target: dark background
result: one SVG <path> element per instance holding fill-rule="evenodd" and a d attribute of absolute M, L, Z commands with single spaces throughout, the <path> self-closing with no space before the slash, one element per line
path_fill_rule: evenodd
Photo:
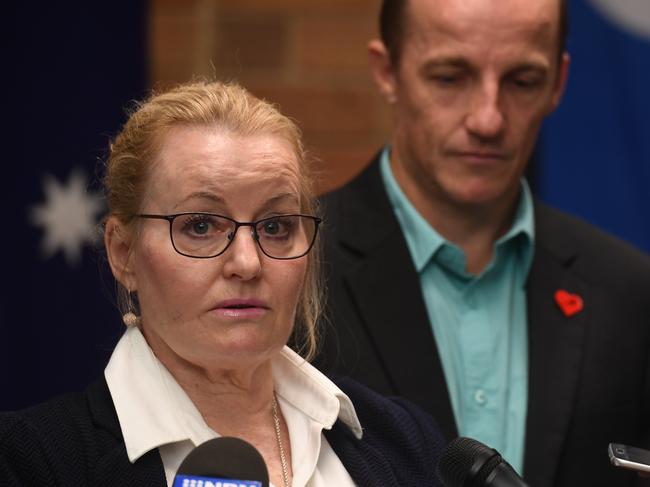
<path fill-rule="evenodd" d="M 65 391 L 76 390 L 100 376 L 112 349 L 123 330 L 119 314 L 114 305 L 112 277 L 99 250 L 85 246 L 81 262 L 70 266 L 60 253 L 45 261 L 39 252 L 44 230 L 30 223 L 30 208 L 45 201 L 43 181 L 47 174 L 66 185 L 73 169 L 84 171 L 92 192 L 98 190 L 98 170 L 110 138 L 125 120 L 124 108 L 130 100 L 140 98 L 145 92 L 147 71 L 146 52 L 146 8 L 144 0 L 121 0 L 108 2 L 9 2 L 3 9 L 3 30 L 6 36 L 3 75 L 5 84 L 3 147 L 2 234 L 1 238 L 4 281 L 0 304 L 0 409 L 19 408 Z"/>

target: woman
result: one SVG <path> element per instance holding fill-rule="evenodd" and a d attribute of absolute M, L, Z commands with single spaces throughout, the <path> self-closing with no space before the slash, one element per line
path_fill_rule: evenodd
<path fill-rule="evenodd" d="M 293 332 L 307 358 L 314 355 L 320 300 L 315 242 L 320 222 L 314 214 L 308 170 L 297 127 L 272 106 L 255 98 L 239 86 L 216 83 L 193 83 L 153 96 L 135 110 L 110 148 L 105 183 L 110 208 L 104 234 L 108 260 L 123 297 L 124 320 L 128 328 L 111 357 L 103 378 L 82 394 L 65 396 L 27 411 L 7 414 L 1 420 L 0 480 L 3 485 L 170 485 L 181 461 L 194 447 L 216 436 L 237 436 L 254 445 L 262 453 L 274 486 L 435 485 L 435 465 L 443 441 L 429 418 L 402 401 L 388 401 L 347 380 L 336 385 L 285 345 Z"/>

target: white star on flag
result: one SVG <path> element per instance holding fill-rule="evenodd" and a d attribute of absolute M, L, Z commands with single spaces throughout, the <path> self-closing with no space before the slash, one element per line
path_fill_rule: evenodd
<path fill-rule="evenodd" d="M 32 207 L 30 217 L 32 223 L 43 228 L 45 233 L 41 246 L 43 257 L 48 259 L 61 250 L 67 262 L 71 267 L 80 264 L 82 247 L 86 244 L 93 244 L 97 237 L 97 218 L 104 208 L 103 198 L 98 194 L 87 191 L 87 178 L 81 170 L 73 170 L 66 186 L 62 184 L 50 175 L 46 175 L 43 182 L 46 200 L 43 204 Z"/>

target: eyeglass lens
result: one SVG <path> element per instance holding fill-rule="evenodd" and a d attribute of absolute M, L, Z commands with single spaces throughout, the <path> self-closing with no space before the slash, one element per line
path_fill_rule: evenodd
<path fill-rule="evenodd" d="M 217 255 L 223 252 L 235 236 L 237 226 L 234 221 L 211 214 L 182 214 L 175 218 L 172 224 L 172 241 L 175 247 L 180 253 L 194 257 L 209 257 Z M 314 240 L 316 229 L 316 223 L 313 218 L 297 215 L 285 215 L 266 219 L 256 222 L 255 229 L 258 239 L 258 243 L 264 253 L 270 257 L 279 258 L 294 258 L 305 254 L 310 248 Z"/>

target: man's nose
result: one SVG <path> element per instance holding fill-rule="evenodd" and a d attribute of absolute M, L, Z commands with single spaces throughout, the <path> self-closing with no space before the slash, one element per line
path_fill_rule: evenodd
<path fill-rule="evenodd" d="M 466 125 L 467 129 L 471 134 L 480 139 L 493 139 L 501 136 L 505 126 L 505 119 L 503 111 L 500 105 L 500 93 L 499 84 L 495 82 L 490 82 L 478 87 L 470 102 L 470 107 L 466 119 Z"/>

